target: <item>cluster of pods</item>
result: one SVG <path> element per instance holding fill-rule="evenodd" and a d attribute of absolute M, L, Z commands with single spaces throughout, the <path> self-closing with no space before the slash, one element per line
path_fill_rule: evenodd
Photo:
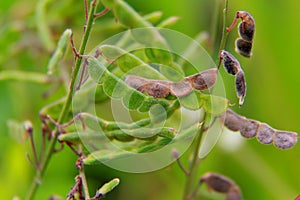
<path fill-rule="evenodd" d="M 255 120 L 249 119 L 239 115 L 230 109 L 228 109 L 224 114 L 220 116 L 220 119 L 227 128 L 232 131 L 239 131 L 243 137 L 248 138 L 252 138 L 256 137 L 259 142 L 263 144 L 271 144 L 273 143 L 275 147 L 282 149 L 288 149 L 293 147 L 297 143 L 298 137 L 297 133 L 293 132 L 277 130 L 271 127 L 267 124 Z"/>
<path fill-rule="evenodd" d="M 187 95 L 192 92 L 193 88 L 197 90 L 202 91 L 211 88 L 215 84 L 217 77 L 217 68 L 212 68 L 214 69 L 209 69 L 199 73 L 186 77 L 182 80 L 178 82 L 174 82 L 165 80 L 158 80 L 148 79 L 133 75 L 127 75 L 125 78 L 125 83 L 129 86 L 141 92 L 147 92 L 147 94 L 155 98 L 162 98 L 166 97 L 170 94 L 177 97 L 182 97 Z"/>

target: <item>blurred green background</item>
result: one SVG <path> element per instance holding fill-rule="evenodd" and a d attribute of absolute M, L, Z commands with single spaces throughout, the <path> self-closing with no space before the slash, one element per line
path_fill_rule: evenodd
<path fill-rule="evenodd" d="M 256 20 L 256 30 L 253 54 L 251 60 L 237 56 L 246 74 L 248 90 L 245 102 L 241 109 L 234 109 L 239 113 L 251 118 L 265 122 L 278 129 L 300 132 L 299 124 L 300 118 L 300 95 L 296 92 L 300 84 L 300 66 L 299 62 L 300 32 L 300 1 L 259 0 L 245 1 L 229 0 L 229 18 L 227 24 L 230 24 L 237 10 L 245 10 L 250 12 Z M 220 145 L 216 146 L 209 156 L 205 159 L 200 167 L 200 173 L 211 171 L 219 172 L 233 179 L 241 188 L 245 199 L 294 199 L 300 192 L 300 174 L 299 169 L 300 161 L 300 149 L 299 145 L 290 150 L 282 151 L 271 146 L 261 145 L 255 140 L 246 140 L 234 151 L 228 151 Z M 58 98 L 64 93 L 63 88 L 47 99 L 42 97 L 43 93 L 51 88 L 47 85 L 10 81 L 0 81 L 0 145 L 1 149 L 0 158 L 0 189 L 1 199 L 11 199 L 15 194 L 24 197 L 32 180 L 34 171 L 26 159 L 25 154 L 29 148 L 28 142 L 22 143 L 10 135 L 6 124 L 8 119 L 15 119 L 19 121 L 30 120 L 35 124 L 37 139 L 39 132 L 38 110 L 44 105 Z M 47 52 L 41 43 L 37 32 L 35 16 L 37 1 L 29 0 L 0 1 L 0 70 L 17 69 L 31 71 L 46 72 L 46 64 L 52 52 Z M 95 190 L 98 186 L 111 179 L 118 176 L 121 180 L 121 184 L 115 191 L 108 195 L 107 199 L 145 199 L 181 199 L 184 180 L 184 176 L 176 164 L 162 170 L 145 174 L 131 174 L 119 172 L 104 166 L 86 167 L 91 190 Z M 193 37 L 199 32 L 205 30 L 209 32 L 216 31 L 218 37 L 221 28 L 214 20 L 221 18 L 221 14 L 223 1 L 201 0 L 169 1 L 127 0 L 131 5 L 142 14 L 160 10 L 164 12 L 163 18 L 174 15 L 179 16 L 181 20 L 172 28 Z M 74 182 L 74 178 L 77 172 L 74 164 L 77 157 L 66 147 L 62 152 L 55 155 L 52 159 L 41 186 L 38 191 L 36 199 L 48 199 L 53 193 L 65 197 Z M 79 45 L 84 23 L 83 1 L 73 0 L 49 1 L 47 12 L 48 20 L 56 42 L 65 28 L 72 28 L 75 36 L 75 44 Z M 93 41 L 99 42 L 115 31 L 99 19 L 96 23 L 88 49 L 93 48 Z M 224 77 L 227 95 L 228 99 L 235 99 L 235 92 L 232 88 L 233 79 Z M 229 38 L 226 49 L 234 49 L 234 41 L 237 36 L 237 32 L 235 28 Z M 66 62 L 72 64 L 73 59 L 70 53 Z M 182 162 L 188 161 L 185 155 Z M 220 200 L 225 197 L 215 197 Z M 240 136 L 236 133 L 235 138 Z"/>

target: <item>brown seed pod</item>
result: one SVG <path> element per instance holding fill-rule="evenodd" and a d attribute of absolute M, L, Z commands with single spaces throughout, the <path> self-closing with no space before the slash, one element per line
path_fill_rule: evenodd
<path fill-rule="evenodd" d="M 240 63 L 238 61 L 233 55 L 228 52 L 224 50 L 221 50 L 220 53 L 220 59 L 223 63 L 224 66 L 226 70 L 229 74 L 236 75 L 239 70 L 240 72 L 241 66 L 240 68 Z"/>
<path fill-rule="evenodd" d="M 268 125 L 264 123 L 261 123 L 258 129 L 257 134 L 257 140 L 263 144 L 271 144 L 273 142 L 273 138 L 276 131 L 273 128 Z"/>
<path fill-rule="evenodd" d="M 249 120 L 247 120 L 241 125 L 240 130 L 241 135 L 246 138 L 252 138 L 256 136 L 258 128 L 260 123 L 258 121 L 247 119 Z"/>
<path fill-rule="evenodd" d="M 246 57 L 251 57 L 252 55 L 252 42 L 247 41 L 240 38 L 239 37 L 236 41 L 235 50 L 236 52 Z"/>
<path fill-rule="evenodd" d="M 146 87 L 147 87 L 148 81 L 149 80 L 138 76 L 132 75 L 128 75 L 126 76 L 125 77 L 125 83 L 129 86 L 141 92 L 144 92 Z"/>
<path fill-rule="evenodd" d="M 168 82 L 156 81 L 152 81 L 148 83 L 146 88 L 147 89 L 145 89 L 148 94 L 149 95 L 155 98 L 163 98 L 169 95 L 170 91 L 169 86 L 167 83 Z"/>
<path fill-rule="evenodd" d="M 244 73 L 241 69 L 236 75 L 236 89 L 237 95 L 239 99 L 239 106 L 243 105 L 246 94 L 246 84 L 245 80 Z"/>
<path fill-rule="evenodd" d="M 274 135 L 273 142 L 275 147 L 282 149 L 286 149 L 291 148 L 297 143 L 298 137 L 297 133 L 293 132 L 283 131 L 276 131 Z"/>
<path fill-rule="evenodd" d="M 179 82 L 171 82 L 170 85 L 170 90 L 171 94 L 178 97 L 182 97 L 187 95 L 191 93 L 192 89 L 192 87 L 191 83 L 187 80 L 183 79 L 185 80 L 183 80 Z"/>
<path fill-rule="evenodd" d="M 233 131 L 239 131 L 243 124 L 244 124 L 248 121 L 247 120 L 246 118 L 239 115 L 230 109 L 226 109 L 228 110 L 222 115 L 220 117 L 221 122 L 230 130 Z"/>
<path fill-rule="evenodd" d="M 185 78 L 185 80 L 187 80 L 191 83 L 192 87 L 196 89 L 197 90 L 205 90 L 210 88 L 215 84 L 217 77 L 217 68 L 212 68 L 214 69 L 209 69 L 200 73 L 190 76 Z"/>
<path fill-rule="evenodd" d="M 214 173 L 213 173 L 210 172 L 203 175 L 200 180 L 200 184 L 205 182 L 206 183 L 208 188 L 220 193 L 226 194 L 227 195 L 226 199 L 229 200 L 241 200 L 242 198 L 242 196 L 239 188 L 235 183 L 235 182 L 228 178 L 224 176 Z"/>
<path fill-rule="evenodd" d="M 238 19 L 242 19 L 242 21 L 239 25 L 238 30 L 240 36 L 241 37 L 236 40 L 236 52 L 246 57 L 251 57 L 252 53 L 251 54 L 252 49 L 252 45 L 254 37 L 255 27 L 255 23 L 254 19 L 249 12 L 243 11 L 238 11 L 234 20 L 230 26 L 226 29 L 227 31 L 228 32 L 233 29 L 236 24 Z"/>
<path fill-rule="evenodd" d="M 244 40 L 252 42 L 254 37 L 255 27 L 255 23 L 254 19 L 249 12 L 245 11 L 238 11 L 234 20 L 230 26 L 226 29 L 227 31 L 228 32 L 232 30 L 236 24 L 238 19 L 240 18 L 242 21 L 239 25 L 239 34 Z"/>

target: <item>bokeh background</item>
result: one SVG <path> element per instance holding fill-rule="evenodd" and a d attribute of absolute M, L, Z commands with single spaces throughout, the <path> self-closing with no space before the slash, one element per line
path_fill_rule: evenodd
<path fill-rule="evenodd" d="M 300 118 L 300 96 L 298 92 L 300 81 L 299 49 L 300 45 L 300 3 L 295 0 L 284 1 L 274 0 L 257 0 L 247 1 L 229 0 L 229 18 L 227 24 L 230 24 L 237 10 L 247 10 L 253 15 L 256 21 L 256 29 L 253 56 L 250 60 L 237 55 L 246 75 L 248 89 L 246 100 L 243 107 L 239 109 L 235 106 L 237 112 L 251 118 L 266 122 L 278 129 L 300 132 L 299 124 Z M 241 140 L 238 145 L 234 145 L 240 136 L 236 134 L 228 138 L 222 139 L 200 166 L 199 174 L 209 171 L 219 172 L 233 179 L 241 188 L 245 199 L 272 199 L 276 200 L 293 199 L 300 193 L 300 173 L 299 169 L 300 161 L 300 149 L 299 145 L 290 150 L 282 151 L 271 146 L 261 145 L 255 140 Z M 60 89 L 48 98 L 43 98 L 42 94 L 50 89 L 50 85 L 11 81 L 2 81 L 0 72 L 0 191 L 1 199 L 11 199 L 14 195 L 25 196 L 35 172 L 26 159 L 25 154 L 29 148 L 28 142 L 21 142 L 20 135 L 10 134 L 7 125 L 7 120 L 14 119 L 18 121 L 31 120 L 38 130 L 39 125 L 38 112 L 41 107 L 63 95 L 64 89 Z M 37 32 L 36 8 L 39 1 L 27 0 L 0 1 L 0 70 L 19 69 L 29 71 L 46 72 L 46 65 L 51 53 L 44 48 Z M 100 185 L 112 178 L 117 177 L 121 178 L 121 184 L 115 191 L 108 195 L 107 199 L 129 199 L 134 200 L 145 199 L 181 199 L 184 180 L 184 176 L 177 165 L 171 165 L 162 170 L 145 174 L 132 174 L 124 173 L 102 166 L 86 167 L 91 190 L 95 190 Z M 174 16 L 180 16 L 180 21 L 172 28 L 192 37 L 205 30 L 214 36 L 212 40 L 217 43 L 220 38 L 221 26 L 218 22 L 222 16 L 222 0 L 196 0 L 174 1 L 127 0 L 131 5 L 142 14 L 160 10 L 164 12 L 163 17 Z M 53 157 L 41 186 L 38 191 L 36 199 L 46 199 L 55 194 L 65 197 L 74 182 L 74 178 L 77 172 L 74 164 L 77 158 L 69 149 L 65 149 Z M 49 1 L 47 12 L 47 19 L 53 33 L 52 37 L 56 41 L 65 28 L 73 28 L 76 43 L 79 44 L 84 22 L 83 1 L 73 0 L 53 1 Z M 94 41 L 98 42 L 117 31 L 109 23 L 99 20 L 96 24 L 89 46 L 91 50 Z M 224 77 L 227 97 L 235 100 L 235 92 L 232 86 L 233 77 Z M 228 38 L 226 49 L 233 50 L 237 32 L 235 28 Z M 73 59 L 70 52 L 64 62 L 72 64 Z M 183 156 L 183 162 L 187 164 L 187 156 Z M 214 199 L 224 199 L 224 197 L 216 195 Z M 35 138 L 40 138 L 37 130 Z"/>

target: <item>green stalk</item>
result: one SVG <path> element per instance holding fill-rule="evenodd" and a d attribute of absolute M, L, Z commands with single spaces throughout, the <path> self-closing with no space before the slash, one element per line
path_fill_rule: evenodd
<path fill-rule="evenodd" d="M 42 158 L 40 165 L 36 172 L 36 174 L 33 181 L 26 199 L 29 200 L 33 199 L 39 185 L 51 158 L 55 147 L 56 141 L 57 143 L 58 131 L 56 130 L 55 129 L 53 139 L 51 140 L 47 150 L 46 153 L 45 157 Z M 67 98 L 63 107 L 63 109 L 58 120 L 58 123 L 61 124 L 64 120 L 71 105 L 72 100 L 74 91 L 76 78 L 78 74 L 81 64 L 82 60 L 81 56 L 76 59 L 74 70 L 73 70 L 71 79 L 70 88 L 67 95 Z M 88 21 L 86 27 L 80 47 L 79 52 L 80 56 L 84 54 L 94 21 L 94 14 L 96 13 L 96 9 L 98 2 L 97 0 L 94 0 L 91 4 Z"/>
<path fill-rule="evenodd" d="M 193 190 L 194 190 L 193 183 L 195 178 L 197 178 L 197 169 L 200 162 L 199 157 L 199 155 L 200 147 L 204 131 L 205 123 L 207 114 L 205 112 L 204 115 L 203 121 L 196 134 L 196 141 L 194 149 L 194 151 L 191 164 L 190 165 L 189 173 L 187 174 L 185 183 L 184 187 L 183 196 L 182 200 L 189 200 L 192 198 Z"/>
<path fill-rule="evenodd" d="M 195 143 L 194 152 L 192 156 L 192 161 L 188 172 L 186 175 L 186 179 L 184 187 L 183 196 L 182 200 L 191 200 L 194 196 L 196 193 L 193 183 L 197 177 L 197 169 L 200 163 L 199 154 L 201 143 L 203 137 L 203 133 L 206 131 L 205 128 L 208 115 L 205 111 L 203 121 L 200 128 L 198 130 L 196 137 L 197 137 Z M 220 50 L 224 49 L 225 47 L 226 42 L 228 33 L 227 34 L 226 27 L 227 16 L 228 4 L 228 0 L 225 0 L 223 12 L 223 23 L 222 36 L 220 44 Z"/>

